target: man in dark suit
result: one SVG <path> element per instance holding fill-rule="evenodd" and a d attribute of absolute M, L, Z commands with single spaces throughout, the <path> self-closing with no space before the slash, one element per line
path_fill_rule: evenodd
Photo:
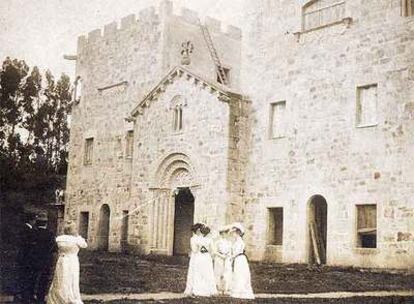
<path fill-rule="evenodd" d="M 53 273 L 54 265 L 54 258 L 56 251 L 56 246 L 55 237 L 53 233 L 47 229 L 47 217 L 39 217 L 36 222 L 37 230 L 38 231 L 35 252 L 35 260 L 36 282 L 36 294 L 37 302 L 41 304 L 45 302 L 45 298 L 47 294 L 51 280 L 51 277 Z"/>
<path fill-rule="evenodd" d="M 18 287 L 19 291 L 18 300 L 25 304 L 34 302 L 35 274 L 35 266 L 34 268 L 35 255 L 34 250 L 36 246 L 37 231 L 35 226 L 37 215 L 33 213 L 28 213 L 24 215 L 25 219 L 24 224 L 19 235 L 17 259 L 18 275 Z"/>

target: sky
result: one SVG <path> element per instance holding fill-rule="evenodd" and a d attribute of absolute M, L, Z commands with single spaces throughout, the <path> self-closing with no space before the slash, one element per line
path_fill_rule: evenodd
<path fill-rule="evenodd" d="M 157 6 L 160 0 L 0 0 L 0 60 L 3 61 L 6 56 L 25 60 L 31 66 L 36 65 L 43 70 L 50 69 L 57 76 L 64 72 L 73 78 L 75 62 L 62 59 L 64 54 L 76 54 L 77 37 L 97 28 L 102 28 L 105 24 L 115 21 L 119 22 L 122 17 L 131 14 L 137 14 L 140 10 L 149 6 Z M 198 11 L 201 17 L 208 15 L 221 20 L 224 25 L 229 24 L 239 26 L 241 22 L 242 6 L 242 0 L 173 0 L 175 13 L 178 13 L 181 7 L 186 7 Z"/>

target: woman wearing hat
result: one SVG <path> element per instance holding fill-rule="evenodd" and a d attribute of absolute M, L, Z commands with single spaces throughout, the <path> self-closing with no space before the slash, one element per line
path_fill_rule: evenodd
<path fill-rule="evenodd" d="M 211 240 L 205 236 L 209 235 L 210 229 L 203 224 L 197 223 L 192 228 L 193 235 L 190 242 L 191 247 L 191 251 L 186 287 L 184 294 L 188 296 L 201 296 L 208 297 L 217 294 L 217 291 L 214 278 L 213 265 L 211 255 Z"/>
<path fill-rule="evenodd" d="M 242 238 L 244 234 L 244 228 L 240 223 L 236 223 L 232 225 L 231 233 L 234 238 L 234 242 L 232 246 L 232 270 L 233 268 L 231 291 L 231 297 L 235 298 L 246 299 L 254 299 L 253 291 L 251 285 L 251 276 L 248 262 L 247 258 L 245 254 L 245 244 Z"/>

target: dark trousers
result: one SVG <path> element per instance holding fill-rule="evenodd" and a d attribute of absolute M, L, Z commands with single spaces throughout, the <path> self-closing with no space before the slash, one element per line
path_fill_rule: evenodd
<path fill-rule="evenodd" d="M 51 281 L 52 267 L 47 266 L 37 271 L 36 284 L 36 297 L 38 301 L 38 303 L 45 303 L 45 298 L 48 292 L 50 285 Z"/>
<path fill-rule="evenodd" d="M 20 265 L 18 271 L 19 271 L 18 280 L 18 302 L 25 304 L 32 303 L 34 299 L 36 280 L 36 272 L 34 268 L 30 265 Z"/>

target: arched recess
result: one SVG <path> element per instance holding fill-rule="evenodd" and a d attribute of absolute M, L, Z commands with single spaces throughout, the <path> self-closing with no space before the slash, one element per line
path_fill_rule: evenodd
<path fill-rule="evenodd" d="M 109 247 L 109 242 L 110 220 L 110 207 L 106 204 L 105 204 L 101 206 L 99 214 L 98 228 L 97 243 L 98 250 L 100 250 L 107 251 Z"/>
<path fill-rule="evenodd" d="M 153 197 L 151 209 L 151 220 L 150 235 L 152 236 L 151 243 L 151 249 L 154 253 L 171 255 L 172 254 L 182 255 L 188 253 L 189 242 L 191 235 L 190 228 L 194 220 L 194 209 L 195 198 L 191 189 L 196 183 L 194 179 L 195 173 L 188 156 L 182 153 L 173 153 L 164 158 L 160 163 L 154 175 L 153 180 L 155 187 L 153 187 Z"/>
<path fill-rule="evenodd" d="M 191 187 L 197 184 L 195 170 L 190 159 L 186 154 L 182 153 L 171 153 L 160 161 L 158 166 L 155 171 L 152 182 L 155 188 L 171 188 L 175 182 L 175 187 L 180 180 L 176 177 L 181 175 L 176 172 L 185 172 L 186 176 L 192 178 L 186 182 L 193 184 L 185 186 Z"/>
<path fill-rule="evenodd" d="M 328 209 L 328 205 L 326 200 L 323 196 L 319 195 L 315 195 L 310 198 L 308 205 L 308 219 L 309 251 L 308 249 L 309 255 L 308 259 L 310 264 L 326 264 L 327 250 L 327 238 L 328 228 L 327 223 Z"/>

